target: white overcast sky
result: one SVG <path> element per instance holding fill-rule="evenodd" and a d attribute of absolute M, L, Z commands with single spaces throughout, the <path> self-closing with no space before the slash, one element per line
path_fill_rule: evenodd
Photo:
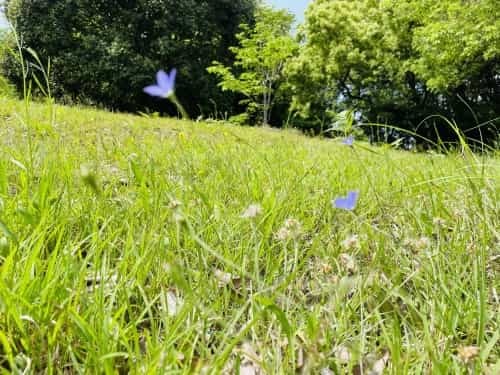
<path fill-rule="evenodd" d="M 310 0 L 267 0 L 267 2 L 274 6 L 278 8 L 286 8 L 292 11 L 296 16 L 296 20 L 299 22 L 303 22 L 304 12 Z M 0 27 L 3 28 L 7 27 L 7 24 L 3 14 L 0 11 Z M 0 0 L 0 4 L 3 2 Z"/>

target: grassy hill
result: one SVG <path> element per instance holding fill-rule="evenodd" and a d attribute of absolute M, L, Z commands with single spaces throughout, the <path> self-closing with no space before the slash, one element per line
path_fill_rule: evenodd
<path fill-rule="evenodd" d="M 358 143 L 349 148 L 338 141 L 307 138 L 295 132 L 140 117 L 92 110 L 26 103 L 0 98 L 0 367 L 3 373 L 207 373 L 282 374 L 383 373 L 401 374 L 500 373 L 499 317 L 500 267 L 500 160 L 466 153 L 457 155 L 413 154 Z M 361 192 L 357 207 L 352 212 L 334 208 L 331 201 L 353 189 Z"/>

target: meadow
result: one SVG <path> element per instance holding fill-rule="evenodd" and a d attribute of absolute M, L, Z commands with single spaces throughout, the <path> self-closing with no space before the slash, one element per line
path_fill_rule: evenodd
<path fill-rule="evenodd" d="M 138 374 L 238 373 L 243 374 L 500 374 L 500 204 L 500 161 L 498 156 L 460 152 L 448 154 L 404 152 L 357 141 L 350 147 L 337 140 L 306 137 L 298 132 L 109 113 L 92 109 L 41 104 L 0 98 L 0 369 L 3 374 L 133 373 Z M 359 190 L 359 200 L 353 211 L 335 208 L 331 200 Z"/>

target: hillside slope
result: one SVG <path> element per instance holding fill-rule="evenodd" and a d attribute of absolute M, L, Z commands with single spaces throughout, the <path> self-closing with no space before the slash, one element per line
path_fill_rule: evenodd
<path fill-rule="evenodd" d="M 498 160 L 469 155 L 412 154 L 360 144 L 345 146 L 338 141 L 307 138 L 295 132 L 140 117 L 85 109 L 24 103 L 0 98 L 0 367 L 6 370 L 102 373 L 126 372 L 137 373 L 198 373 L 204 370 L 220 373 L 239 367 L 242 373 L 325 373 L 390 369 L 389 373 L 459 373 L 469 368 L 494 373 L 500 369 L 499 321 L 500 167 Z M 361 192 L 353 212 L 334 208 L 331 201 L 353 190 Z"/>

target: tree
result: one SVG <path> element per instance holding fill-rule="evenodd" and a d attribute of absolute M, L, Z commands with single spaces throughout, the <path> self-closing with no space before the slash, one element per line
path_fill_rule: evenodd
<path fill-rule="evenodd" d="M 219 86 L 225 91 L 230 91 L 242 94 L 246 97 L 241 103 L 247 106 L 247 113 L 258 109 L 262 114 L 262 124 L 268 125 L 271 119 L 271 112 L 281 86 L 285 78 L 284 73 L 285 64 L 297 51 L 298 45 L 290 34 L 291 27 L 294 19 L 290 13 L 284 10 L 276 10 L 270 7 L 260 6 L 257 10 L 255 16 L 255 25 L 242 24 L 240 27 L 241 31 L 235 36 L 240 44 L 229 49 L 235 56 L 234 67 L 226 66 L 221 61 L 214 61 L 211 67 L 206 70 L 210 73 L 216 75 L 220 80 Z"/>
<path fill-rule="evenodd" d="M 191 114 L 210 111 L 212 99 L 218 101 L 220 105 L 231 107 L 232 98 L 224 94 L 217 88 L 215 80 L 205 70 L 216 57 L 227 64 L 233 60 L 227 48 L 236 42 L 235 37 L 239 24 L 251 22 L 255 5 L 254 0 L 131 0 L 127 1 L 115 0 L 10 0 L 7 4 L 8 17 L 15 26 L 24 46 L 33 48 L 46 63 L 50 59 L 52 70 L 51 80 L 55 97 L 79 101 L 84 100 L 114 109 L 131 111 L 162 108 L 157 102 L 143 93 L 141 88 L 151 83 L 155 73 L 159 68 L 168 69 L 175 67 L 179 70 L 178 84 L 176 92 Z M 20 86 L 20 76 L 15 62 L 9 60 L 4 66 L 7 75 Z"/>
<path fill-rule="evenodd" d="M 415 29 L 413 46 L 418 54 L 411 63 L 412 69 L 427 85 L 431 91 L 443 96 L 443 105 L 452 117 L 473 125 L 500 116 L 500 5 L 497 0 L 467 1 L 441 1 L 438 6 L 429 7 L 430 11 L 419 12 L 425 16 L 423 25 Z"/>
<path fill-rule="evenodd" d="M 15 96 L 15 91 L 11 84 L 9 83 L 7 79 L 0 74 L 0 96 Z M 0 29 L 0 60 L 4 58 L 4 56 L 9 52 L 6 50 L 7 40 L 7 33 L 3 30 Z"/>
<path fill-rule="evenodd" d="M 500 116 L 498 95 L 500 71 L 498 41 L 500 30 L 496 0 L 476 1 L 449 0 L 437 2 L 430 0 L 315 0 L 309 7 L 301 33 L 303 44 L 299 55 L 289 66 L 289 74 L 294 87 L 294 105 L 309 122 L 331 121 L 337 112 L 351 108 L 358 110 L 365 122 L 386 123 L 422 133 L 426 137 L 437 137 L 433 130 L 437 128 L 442 136 L 451 138 L 454 134 L 452 129 L 435 119 L 424 121 L 433 115 L 442 115 L 456 122 L 466 133 L 478 123 Z M 472 115 L 472 111 L 478 115 L 475 120 Z M 468 18 L 472 8 L 473 18 Z M 494 129 L 488 136 L 494 137 Z"/>

